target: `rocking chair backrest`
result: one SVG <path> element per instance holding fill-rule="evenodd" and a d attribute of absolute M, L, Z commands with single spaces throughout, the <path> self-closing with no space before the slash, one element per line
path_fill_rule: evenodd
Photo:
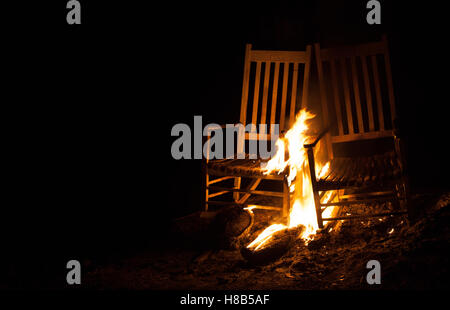
<path fill-rule="evenodd" d="M 306 106 L 308 91 L 311 54 L 311 46 L 307 46 L 306 51 L 284 51 L 252 50 L 251 44 L 247 44 L 246 49 L 242 93 L 240 121 L 244 126 L 249 123 L 257 125 L 262 124 L 268 124 L 268 132 L 265 134 L 258 133 L 258 139 L 271 139 L 270 124 L 280 124 L 279 131 L 287 129 L 293 124 L 296 112 L 302 107 Z"/>
<path fill-rule="evenodd" d="M 337 143 L 394 136 L 395 104 L 387 40 L 384 35 L 382 41 L 351 46 L 332 48 L 320 48 L 319 43 L 315 44 L 315 49 L 318 71 L 322 109 L 324 123 L 331 127 L 328 143 Z"/>

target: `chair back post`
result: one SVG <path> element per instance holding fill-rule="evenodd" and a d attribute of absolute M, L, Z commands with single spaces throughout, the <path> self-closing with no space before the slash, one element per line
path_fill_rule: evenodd
<path fill-rule="evenodd" d="M 252 46 L 251 44 L 246 44 L 245 54 L 244 67 L 243 79 L 242 90 L 241 104 L 240 117 L 240 123 L 244 125 L 245 127 L 246 123 L 247 107 L 248 97 L 249 85 L 250 67 L 251 63 L 250 61 Z"/>
<path fill-rule="evenodd" d="M 319 85 L 320 98 L 323 124 L 323 128 L 330 128 L 331 124 L 328 112 L 327 102 L 328 104 L 327 93 L 325 88 L 325 83 L 324 79 L 322 62 L 320 54 L 320 46 L 319 42 L 314 44 L 315 50 L 315 54 L 317 65 Z M 331 135 L 329 130 L 325 137 L 326 148 L 329 160 L 333 159 L 333 151 L 331 143 Z"/>
<path fill-rule="evenodd" d="M 384 45 L 384 58 L 386 74 L 388 93 L 389 97 L 390 109 L 392 124 L 392 128 L 395 129 L 396 112 L 395 105 L 395 98 L 394 94 L 393 85 L 392 75 L 390 62 L 389 49 L 387 37 L 388 36 L 384 35 L 382 37 L 382 41 Z"/>

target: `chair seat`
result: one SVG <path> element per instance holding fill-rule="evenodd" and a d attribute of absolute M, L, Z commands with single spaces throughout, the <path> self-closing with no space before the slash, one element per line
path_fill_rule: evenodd
<path fill-rule="evenodd" d="M 326 175 L 317 180 L 317 185 L 319 190 L 325 190 L 338 189 L 347 187 L 376 186 L 385 186 L 390 184 L 401 176 L 401 170 L 398 158 L 394 152 L 387 152 L 387 153 L 363 157 L 338 157 L 333 159 L 330 163 L 330 167 Z"/>
<path fill-rule="evenodd" d="M 230 159 L 212 160 L 208 162 L 208 171 L 210 174 L 231 176 L 248 177 L 258 177 L 276 179 L 284 179 L 284 174 L 279 174 L 275 171 L 268 174 L 264 174 L 264 171 L 261 167 L 262 164 L 268 160 L 256 159 L 249 159 L 246 153 L 246 159 Z"/>

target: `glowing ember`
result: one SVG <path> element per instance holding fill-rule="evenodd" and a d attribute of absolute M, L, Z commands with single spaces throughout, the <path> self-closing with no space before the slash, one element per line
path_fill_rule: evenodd
<path fill-rule="evenodd" d="M 258 250 L 264 244 L 269 240 L 271 239 L 273 234 L 276 232 L 286 228 L 286 226 L 282 224 L 273 224 L 264 230 L 253 242 L 248 245 L 248 248 L 255 248 L 252 250 Z"/>
<path fill-rule="evenodd" d="M 246 247 L 255 251 L 264 247 L 264 246 L 274 233 L 281 230 L 291 228 L 302 225 L 306 228 L 299 237 L 306 241 L 310 241 L 310 236 L 315 233 L 318 228 L 315 206 L 309 170 L 306 150 L 303 146 L 312 137 L 307 134 L 308 128 L 307 121 L 316 116 L 302 108 L 297 116 L 294 124 L 284 136 L 276 141 L 277 153 L 266 164 L 263 168 L 264 173 L 267 174 L 274 172 L 282 173 L 287 167 L 289 172 L 287 178 L 289 187 L 293 201 L 289 216 L 287 225 L 281 224 L 274 224 L 268 227 L 252 242 Z M 328 161 L 326 164 L 322 165 L 318 163 L 316 167 L 317 177 L 325 177 L 330 165 Z M 333 197 L 333 192 L 330 191 L 322 198 L 322 202 L 327 202 Z M 324 217 L 328 217 L 333 211 L 334 207 L 329 207 L 323 213 Z M 289 159 L 285 159 L 286 149 L 289 155 Z M 317 147 L 315 151 L 321 148 Z M 253 210 L 248 209 L 250 213 Z"/>

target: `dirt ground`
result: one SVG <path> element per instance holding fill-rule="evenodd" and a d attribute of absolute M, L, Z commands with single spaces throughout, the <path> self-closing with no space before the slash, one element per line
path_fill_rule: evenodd
<path fill-rule="evenodd" d="M 421 211 L 415 215 L 416 219 L 410 222 L 404 217 L 374 218 L 370 220 L 357 220 L 340 222 L 331 229 L 327 226 L 307 244 L 298 238 L 283 256 L 267 264 L 258 266 L 250 264 L 243 259 L 237 246 L 226 249 L 211 245 L 219 242 L 209 233 L 211 223 L 206 224 L 197 217 L 196 221 L 191 218 L 184 222 L 191 222 L 191 227 L 184 225 L 185 231 L 178 231 L 172 238 L 171 244 L 164 249 L 150 251 L 120 258 L 103 264 L 93 264 L 88 261 L 84 262 L 87 272 L 83 280 L 85 287 L 93 289 L 178 289 L 182 290 L 211 289 L 230 290 L 253 289 L 287 289 L 291 290 L 318 289 L 450 289 L 449 264 L 448 258 L 450 235 L 449 227 L 450 213 L 450 193 L 436 195 L 417 195 L 412 199 L 416 209 Z M 255 222 L 249 234 L 242 242 L 251 241 L 261 229 L 278 220 L 268 213 L 255 211 Z M 381 263 L 381 285 L 367 285 L 366 276 L 369 271 L 366 267 L 367 261 L 376 259 Z M 196 233 L 188 234 L 193 231 L 196 226 Z"/>

